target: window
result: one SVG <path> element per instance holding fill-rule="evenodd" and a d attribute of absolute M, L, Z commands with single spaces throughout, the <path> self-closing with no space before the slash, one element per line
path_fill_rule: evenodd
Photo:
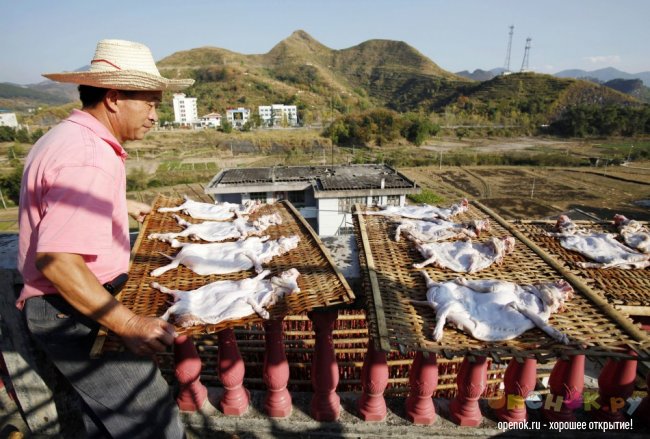
<path fill-rule="evenodd" d="M 380 201 L 381 197 L 379 196 L 372 196 L 371 199 L 371 205 L 380 205 Z"/>
<path fill-rule="evenodd" d="M 343 226 L 338 228 L 337 234 L 340 236 L 353 235 L 354 233 L 354 227 L 350 226 Z"/>
<path fill-rule="evenodd" d="M 303 191 L 289 191 L 288 194 L 288 200 L 296 207 L 305 207 L 305 192 Z"/>
<path fill-rule="evenodd" d="M 338 202 L 339 208 L 338 207 L 339 213 L 351 213 L 352 207 L 355 204 L 359 204 L 364 205 L 368 202 L 366 197 L 349 197 L 347 198 L 339 198 Z"/>
<path fill-rule="evenodd" d="M 387 198 L 387 205 L 394 206 L 399 206 L 400 204 L 400 196 L 398 195 L 388 195 Z"/>
<path fill-rule="evenodd" d="M 253 193 L 250 193 L 250 199 L 255 201 L 259 201 L 266 202 L 267 195 L 266 192 L 257 192 Z"/>

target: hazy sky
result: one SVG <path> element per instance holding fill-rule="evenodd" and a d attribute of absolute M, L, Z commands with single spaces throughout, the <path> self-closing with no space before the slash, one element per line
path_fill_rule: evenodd
<path fill-rule="evenodd" d="M 370 39 L 387 39 L 405 41 L 449 72 L 504 67 L 510 25 L 515 25 L 510 68 L 515 71 L 520 70 L 527 36 L 532 38 L 528 69 L 542 73 L 552 73 L 571 68 L 593 70 L 610 66 L 631 73 L 650 71 L 650 0 L 319 0 L 204 0 L 166 1 L 110 0 L 101 2 L 89 0 L 0 0 L 0 82 L 32 83 L 44 80 L 39 74 L 76 69 L 88 64 L 93 55 L 97 39 L 116 38 L 138 41 L 149 45 L 157 61 L 177 51 L 206 46 L 215 46 L 246 54 L 264 54 L 295 30 L 302 29 L 329 48 L 342 49 L 354 46 Z"/>

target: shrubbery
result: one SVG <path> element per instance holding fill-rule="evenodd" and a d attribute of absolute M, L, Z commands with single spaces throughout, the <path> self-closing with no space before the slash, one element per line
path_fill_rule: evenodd
<path fill-rule="evenodd" d="M 323 132 L 323 136 L 330 138 L 336 145 L 347 146 L 356 145 L 363 146 L 374 145 L 381 146 L 399 139 L 403 138 L 416 145 L 420 145 L 432 135 L 436 135 L 441 128 L 434 124 L 425 116 L 413 113 L 401 115 L 391 110 L 383 109 L 375 109 L 359 113 L 351 114 L 338 118 Z"/>

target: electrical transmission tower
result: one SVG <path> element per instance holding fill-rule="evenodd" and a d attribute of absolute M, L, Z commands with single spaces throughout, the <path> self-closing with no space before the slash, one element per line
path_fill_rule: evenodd
<path fill-rule="evenodd" d="M 529 57 L 532 39 L 529 36 L 526 40 L 525 50 L 520 72 L 528 71 L 529 67 Z"/>
<path fill-rule="evenodd" d="M 509 34 L 509 38 L 506 55 L 505 64 L 504 63 L 505 72 L 510 72 L 510 66 L 511 50 L 513 34 L 514 29 L 514 25 L 510 25 L 512 26 L 509 26 L 510 31 Z"/>

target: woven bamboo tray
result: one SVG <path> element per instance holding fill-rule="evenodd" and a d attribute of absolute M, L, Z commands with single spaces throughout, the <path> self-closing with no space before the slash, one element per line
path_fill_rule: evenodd
<path fill-rule="evenodd" d="M 422 275 L 411 265 L 423 259 L 411 241 L 405 239 L 394 241 L 396 223 L 389 216 L 365 215 L 363 210 L 357 206 L 354 217 L 360 254 L 363 284 L 367 302 L 367 315 L 370 333 L 378 348 L 383 350 L 418 351 L 433 352 L 449 357 L 464 355 L 481 355 L 500 361 L 505 357 L 535 357 L 542 362 L 560 356 L 580 354 L 620 357 L 626 357 L 628 348 L 637 352 L 641 358 L 647 358 L 648 336 L 633 325 L 619 312 L 600 299 L 577 279 L 557 271 L 541 256 L 524 243 L 502 218 L 478 203 L 473 203 L 468 211 L 453 218 L 459 222 L 477 219 L 490 218 L 492 229 L 481 236 L 481 240 L 494 236 L 512 235 L 517 238 L 515 250 L 505 258 L 503 264 L 472 274 L 464 275 L 470 279 L 483 279 L 494 278 L 523 284 L 554 281 L 564 277 L 573 285 L 576 293 L 564 312 L 552 315 L 549 323 L 569 336 L 573 343 L 569 345 L 558 344 L 539 329 L 529 330 L 514 340 L 488 343 L 477 340 L 446 324 L 443 339 L 439 342 L 432 341 L 432 332 L 435 325 L 435 313 L 429 306 L 412 305 L 411 300 L 426 301 L 426 287 Z M 434 281 L 443 282 L 460 276 L 450 270 L 428 266 L 425 269 Z"/>
<path fill-rule="evenodd" d="M 576 266 L 576 262 L 588 261 L 588 259 L 576 252 L 570 251 L 562 247 L 558 238 L 546 236 L 546 232 L 552 232 L 556 222 L 544 221 L 512 221 L 512 227 L 522 233 L 558 261 L 565 269 L 579 277 L 599 294 L 621 311 L 635 315 L 650 315 L 650 269 L 638 269 L 628 270 L 616 268 L 607 269 L 583 268 Z M 600 222 L 574 221 L 578 225 L 596 233 L 617 233 L 617 229 L 611 221 L 606 223 Z"/>
<path fill-rule="evenodd" d="M 277 212 L 281 215 L 283 223 L 268 228 L 265 232 L 272 240 L 283 236 L 300 235 L 298 247 L 283 255 L 275 257 L 263 267 L 271 270 L 271 277 L 294 267 L 301 273 L 297 281 L 302 292 L 287 296 L 269 309 L 272 319 L 280 319 L 289 314 L 297 314 L 318 308 L 351 303 L 354 299 L 354 294 L 318 237 L 308 224 L 289 202 L 284 201 L 262 206 L 249 220 L 254 220 L 260 216 Z M 125 305 L 139 315 L 161 316 L 169 305 L 169 296 L 150 287 L 152 280 L 172 289 L 192 290 L 218 280 L 240 280 L 257 275 L 253 269 L 224 275 L 201 276 L 182 265 L 157 277 L 149 276 L 152 270 L 169 262 L 161 253 L 173 255 L 178 251 L 167 243 L 147 238 L 149 234 L 179 231 L 183 229 L 173 217 L 173 213 L 161 213 L 156 210 L 161 207 L 173 207 L 182 204 L 183 199 L 158 196 L 153 204 L 152 213 L 148 215 L 133 248 L 128 282 L 117 298 Z M 226 321 L 215 325 L 203 325 L 176 329 L 179 334 L 211 334 L 226 328 L 245 325 L 263 320 L 255 314 L 242 319 Z M 106 337 L 103 344 L 102 351 L 121 349 L 119 339 L 113 334 L 100 333 L 99 338 Z M 185 215 L 181 215 L 190 222 L 201 222 Z M 100 340 L 96 345 L 95 352 L 102 344 Z"/>

